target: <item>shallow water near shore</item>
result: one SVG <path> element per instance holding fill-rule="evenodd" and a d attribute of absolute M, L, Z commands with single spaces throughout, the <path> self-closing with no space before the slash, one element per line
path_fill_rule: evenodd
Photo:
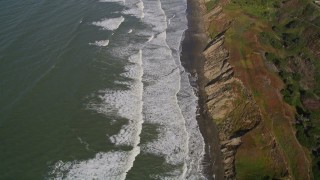
<path fill-rule="evenodd" d="M 203 17 L 206 12 L 206 9 L 204 5 L 204 1 L 200 1 L 188 0 L 187 16 L 188 20 L 188 28 L 185 33 L 185 38 L 182 45 L 183 49 L 181 58 L 183 65 L 188 71 L 192 73 L 192 77 L 190 78 L 192 86 L 194 86 L 197 90 L 197 94 L 199 98 L 199 106 L 197 119 L 201 133 L 204 138 L 205 144 L 205 154 L 203 160 L 203 170 L 205 175 L 207 179 L 224 179 L 224 170 L 222 161 L 221 156 L 220 147 L 217 128 L 212 118 L 207 115 L 205 108 L 205 104 L 206 94 L 204 90 L 205 83 L 204 72 L 204 66 L 205 58 L 203 55 L 203 51 L 207 45 L 207 43 L 209 40 L 206 33 L 205 22 Z"/>
<path fill-rule="evenodd" d="M 181 43 L 184 37 L 184 32 L 188 28 L 186 14 L 187 2 L 183 0 L 166 1 L 162 0 L 109 0 L 51 1 L 21 0 L 13 1 L 5 0 L 0 2 L 0 17 L 2 21 L 0 33 L 0 83 L 1 87 L 0 100 L 0 179 L 86 179 L 90 178 L 103 179 L 205 179 L 203 164 L 205 146 L 196 120 L 198 100 L 190 83 L 188 74 L 181 64 L 180 56 L 182 48 Z"/>

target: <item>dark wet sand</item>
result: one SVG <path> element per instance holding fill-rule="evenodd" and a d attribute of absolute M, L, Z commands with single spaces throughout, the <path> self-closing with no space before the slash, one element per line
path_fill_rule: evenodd
<path fill-rule="evenodd" d="M 204 89 L 204 81 L 203 72 L 204 58 L 202 54 L 203 50 L 207 44 L 208 40 L 205 30 L 203 22 L 203 17 L 204 11 L 200 5 L 202 3 L 201 0 L 187 0 L 188 8 L 187 7 L 188 29 L 185 33 L 185 38 L 182 44 L 182 54 L 181 58 L 183 66 L 185 67 L 187 71 L 191 73 L 194 77 L 198 76 L 198 81 L 190 83 L 199 90 L 198 94 L 199 100 L 199 110 L 200 116 L 197 118 L 200 129 L 205 141 L 206 147 L 205 146 L 206 151 L 205 156 L 203 163 L 204 167 L 204 172 L 208 179 L 215 179 L 220 180 L 224 179 L 223 176 L 223 168 L 217 131 L 212 119 L 205 114 L 204 109 L 205 96 Z"/>

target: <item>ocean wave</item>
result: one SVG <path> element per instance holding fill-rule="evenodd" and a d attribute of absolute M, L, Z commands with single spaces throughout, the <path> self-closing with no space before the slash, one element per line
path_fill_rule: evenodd
<path fill-rule="evenodd" d="M 175 0 L 172 2 L 168 2 L 141 0 L 143 1 L 135 0 L 125 3 L 126 10 L 122 11 L 123 14 L 136 16 L 148 27 L 143 31 L 135 29 L 136 38 L 142 38 L 146 41 L 142 44 L 135 44 L 129 39 L 124 38 L 112 44 L 114 47 L 109 51 L 116 57 L 124 58 L 129 54 L 131 54 L 125 67 L 125 72 L 120 75 L 130 79 L 129 81 L 121 82 L 116 83 L 124 84 L 129 88 L 125 90 L 108 90 L 100 91 L 102 103 L 89 107 L 94 111 L 105 114 L 115 113 L 119 117 L 124 118 L 128 120 L 127 124 L 123 125 L 118 133 L 110 136 L 109 139 L 115 146 L 127 145 L 139 150 L 129 156 L 122 152 L 122 156 L 131 160 L 126 160 L 126 167 L 132 167 L 135 158 L 140 152 L 140 134 L 142 130 L 142 123 L 145 122 L 156 125 L 159 133 L 158 138 L 141 144 L 141 151 L 144 153 L 150 153 L 159 156 L 164 157 L 167 163 L 175 166 L 169 174 L 165 175 L 157 174 L 156 176 L 162 179 L 168 179 L 170 175 L 174 179 L 200 179 L 202 170 L 201 163 L 204 151 L 204 143 L 196 119 L 197 103 L 197 99 L 192 90 L 187 74 L 182 66 L 180 61 L 181 45 L 183 38 L 183 33 L 187 29 L 186 12 L 186 2 L 182 0 Z M 124 20 L 122 16 L 118 18 L 106 19 L 92 23 L 107 30 L 117 30 Z M 84 167 L 92 161 L 89 160 L 84 163 L 78 162 L 74 164 L 80 164 Z M 132 50 L 141 49 L 138 53 L 132 55 Z M 129 169 L 122 169 L 117 172 L 128 172 Z M 108 161 L 109 155 L 104 158 L 100 158 Z M 77 166 L 70 169 L 81 169 Z M 131 28 L 128 33 L 132 32 Z"/>
<path fill-rule="evenodd" d="M 144 10 L 145 15 L 143 21 L 145 23 L 151 26 L 153 31 L 160 33 L 166 30 L 167 28 L 167 18 L 164 13 L 163 9 L 161 7 L 161 3 L 159 0 L 157 1 L 149 1 L 143 0 L 144 6 L 145 12 Z"/>
<path fill-rule="evenodd" d="M 107 18 L 100 20 L 102 21 L 93 22 L 92 24 L 96 26 L 101 27 L 105 30 L 113 30 L 111 31 L 118 29 L 121 24 L 125 20 L 123 16 L 117 18 L 113 18 L 107 19 Z"/>
<path fill-rule="evenodd" d="M 140 152 L 140 148 L 137 147 L 130 151 L 119 151 L 103 153 L 101 152 L 95 155 L 95 157 L 89 160 L 65 162 L 61 161 L 56 162 L 52 167 L 52 169 L 49 173 L 49 177 L 50 176 L 57 180 L 64 179 L 110 179 L 124 180 L 129 169 L 133 166 L 134 158 Z"/>
<path fill-rule="evenodd" d="M 130 89 L 125 91 L 119 91 L 108 93 L 103 97 L 104 102 L 109 106 L 113 106 L 117 109 L 118 115 L 129 120 L 129 123 L 123 126 L 118 134 L 114 135 L 110 137 L 111 142 L 117 145 L 129 145 L 135 147 L 139 145 L 140 139 L 139 135 L 140 135 L 142 128 L 143 119 L 142 114 L 142 106 L 143 102 L 142 101 L 143 87 L 142 78 L 143 74 L 142 63 L 142 52 L 140 49 L 139 52 L 129 57 L 129 62 L 133 64 L 131 64 L 126 66 L 126 72 L 121 75 L 127 77 L 133 79 L 133 83 L 130 85 Z"/>
<path fill-rule="evenodd" d="M 185 129 L 184 120 L 177 102 L 177 97 L 176 95 L 179 90 L 179 85 L 180 79 L 179 70 L 176 65 L 172 56 L 171 55 L 171 51 L 166 43 L 166 32 L 162 32 L 155 37 L 150 41 L 148 46 L 145 47 L 143 56 L 144 64 L 143 66 L 144 70 L 144 80 L 149 85 L 145 87 L 143 96 L 145 120 L 146 122 L 159 125 L 159 136 L 157 140 L 147 143 L 142 146 L 143 151 L 165 157 L 167 163 L 175 165 L 183 164 L 187 154 L 188 149 L 186 132 Z"/>
<path fill-rule="evenodd" d="M 53 176 L 57 179 L 116 179 L 120 180 L 125 179 L 127 173 L 133 166 L 136 157 L 140 152 L 140 147 L 138 146 L 140 142 L 140 135 L 142 128 L 143 119 L 142 112 L 142 108 L 143 104 L 142 99 L 143 88 L 142 79 L 143 72 L 142 65 L 142 52 L 140 49 L 138 53 L 131 55 L 128 59 L 129 65 L 126 66 L 126 72 L 121 75 L 123 76 L 132 79 L 132 83 L 126 82 L 130 86 L 129 90 L 119 90 L 113 91 L 109 90 L 101 91 L 99 92 L 105 94 L 100 97 L 103 102 L 100 104 L 89 104 L 88 108 L 97 112 L 108 115 L 108 114 L 116 112 L 117 116 L 119 117 L 128 119 L 128 123 L 122 126 L 122 127 L 118 134 L 113 135 L 108 139 L 117 146 L 125 145 L 134 147 L 131 151 L 118 151 L 96 154 L 95 158 L 83 161 L 75 161 L 69 162 L 57 161 L 48 175 Z"/>
<path fill-rule="evenodd" d="M 89 45 L 93 45 L 103 47 L 107 46 L 109 44 L 109 40 L 103 40 L 99 41 L 95 41 L 94 43 L 89 43 Z"/>
<path fill-rule="evenodd" d="M 120 3 L 124 4 L 125 2 L 125 0 L 99 0 L 99 2 L 113 2 Z"/>
<path fill-rule="evenodd" d="M 134 3 L 130 1 L 130 3 L 127 3 L 125 4 L 128 9 L 123 11 L 122 13 L 127 15 L 131 15 L 136 16 L 136 17 L 141 19 L 144 18 L 145 14 L 144 13 L 144 5 L 142 1 L 140 1 L 134 2 Z"/>
<path fill-rule="evenodd" d="M 154 36 L 153 34 L 148 38 L 147 42 L 151 42 L 149 41 L 153 40 Z"/>
<path fill-rule="evenodd" d="M 181 63 L 180 55 L 182 50 L 181 48 L 181 44 L 184 38 L 184 33 L 187 28 L 186 7 L 187 9 L 186 3 L 182 3 L 181 4 L 181 0 L 174 0 L 169 2 L 165 1 L 162 1 L 162 7 L 165 12 L 167 17 L 171 17 L 168 20 L 167 38 L 166 41 L 168 45 L 172 51 L 172 55 L 175 60 L 176 64 L 179 68 L 181 77 L 180 84 L 180 89 L 177 95 L 178 99 L 178 103 L 182 113 L 185 120 L 185 126 L 188 133 L 188 154 L 186 160 L 187 170 L 185 178 L 188 179 L 207 179 L 202 175 L 203 170 L 202 163 L 204 155 L 205 150 L 205 146 L 203 138 L 200 132 L 199 127 L 197 121 L 197 113 L 198 99 L 194 92 L 193 88 L 190 83 L 190 74 L 186 72 L 184 68 Z"/>

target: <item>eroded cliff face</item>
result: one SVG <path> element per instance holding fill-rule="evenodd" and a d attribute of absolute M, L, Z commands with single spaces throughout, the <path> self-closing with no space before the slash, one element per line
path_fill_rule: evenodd
<path fill-rule="evenodd" d="M 260 109 L 252 95 L 252 93 L 243 85 L 242 81 L 234 76 L 233 68 L 228 61 L 229 59 L 229 52 L 223 45 L 225 36 L 222 34 L 217 37 L 211 42 L 209 47 L 204 52 L 205 59 L 204 70 L 204 75 L 206 80 L 204 89 L 207 96 L 206 101 L 206 109 L 208 114 L 215 121 L 219 133 L 220 147 L 223 158 L 224 170 L 224 177 L 227 179 L 236 179 L 236 154 L 238 149 L 245 140 L 243 140 L 243 136 L 254 129 L 257 129 L 255 133 L 259 134 L 260 133 L 264 135 L 261 138 L 263 142 L 269 142 L 260 148 L 267 149 L 268 152 L 265 158 L 269 159 L 271 168 L 274 169 L 274 172 L 283 175 L 277 177 L 288 177 L 288 171 L 286 166 L 286 162 L 273 136 L 267 128 L 261 123 L 262 119 L 262 115 Z M 244 150 L 252 154 L 254 156 L 264 156 L 264 154 L 260 154 L 254 149 L 258 147 L 249 147 Z M 246 155 L 240 158 L 245 158 Z"/>
<path fill-rule="evenodd" d="M 251 95 L 243 85 L 241 81 L 233 76 L 233 70 L 228 61 L 229 57 L 229 52 L 223 47 L 224 35 L 222 34 L 214 39 L 210 44 L 210 45 L 204 52 L 205 59 L 204 70 L 204 76 L 206 80 L 205 91 L 207 98 L 206 104 L 207 112 L 215 121 L 217 125 L 219 133 L 219 138 L 221 142 L 221 150 L 223 157 L 224 169 L 226 178 L 231 178 L 235 177 L 235 165 L 234 167 L 236 150 L 241 143 L 241 137 L 247 132 L 256 127 L 261 120 L 260 111 Z"/>
<path fill-rule="evenodd" d="M 270 179 L 276 178 L 285 179 L 311 179 L 310 175 L 310 162 L 304 150 L 295 137 L 295 130 L 292 124 L 295 117 L 293 109 L 284 102 L 280 92 L 284 85 L 279 78 L 274 75 L 274 71 L 278 71 L 273 64 L 266 64 L 264 50 L 260 45 L 257 39 L 257 34 L 253 31 L 246 32 L 245 37 L 248 38 L 248 46 L 237 46 L 238 42 L 230 37 L 237 27 L 237 17 L 224 13 L 224 6 L 229 1 L 221 1 L 211 10 L 204 16 L 208 32 L 211 40 L 203 52 L 205 59 L 203 70 L 205 81 L 203 87 L 206 97 L 205 108 L 206 112 L 216 124 L 219 132 L 220 148 L 223 157 L 224 173 L 225 179 L 248 179 L 253 178 L 257 179 L 261 178 Z M 247 17 L 254 22 L 256 22 L 251 17 Z M 210 33 L 212 30 L 214 24 L 214 33 Z M 292 64 L 293 69 L 296 64 Z"/>

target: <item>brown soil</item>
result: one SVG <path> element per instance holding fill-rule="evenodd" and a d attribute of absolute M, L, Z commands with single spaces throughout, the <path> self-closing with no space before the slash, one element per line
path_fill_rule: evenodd
<path fill-rule="evenodd" d="M 270 48 L 259 43 L 258 34 L 265 28 L 266 32 L 270 26 L 264 22 L 248 16 L 240 11 L 223 12 L 207 18 L 209 23 L 208 30 L 214 31 L 210 34 L 218 34 L 227 29 L 224 46 L 229 52 L 229 59 L 228 61 L 233 68 L 235 78 L 240 79 L 244 86 L 253 96 L 261 112 L 262 120 L 257 127 L 242 136 L 242 144 L 238 147 L 236 155 L 235 164 L 238 179 L 245 179 L 249 177 L 244 173 L 261 166 L 263 172 L 268 176 L 275 178 L 283 178 L 310 179 L 310 162 L 308 157 L 305 152 L 304 148 L 300 145 L 295 136 L 294 120 L 295 118 L 295 110 L 284 102 L 280 92 L 284 85 L 281 79 L 275 73 L 270 71 L 267 67 L 264 60 L 264 52 Z M 247 27 L 242 22 L 242 17 L 247 22 L 261 22 Z M 319 102 L 310 101 L 306 100 L 306 103 L 316 107 Z M 243 166 L 244 162 L 251 163 L 253 167 L 247 167 Z M 293 1 L 288 4 L 284 6 L 294 6 L 295 2 Z M 224 6 L 226 2 L 224 1 L 219 5 Z M 258 159 L 260 164 L 256 162 Z M 223 26 L 216 26 L 218 24 Z"/>

